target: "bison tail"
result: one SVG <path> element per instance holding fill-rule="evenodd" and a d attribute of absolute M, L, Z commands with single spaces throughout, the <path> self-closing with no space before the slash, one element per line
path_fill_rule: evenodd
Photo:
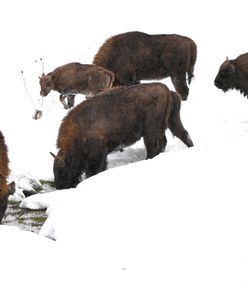
<path fill-rule="evenodd" d="M 191 46 L 189 66 L 187 73 L 188 73 L 187 80 L 189 85 L 191 82 L 192 78 L 194 78 L 194 66 L 196 61 L 197 53 L 197 49 L 196 45 L 192 40 Z"/>

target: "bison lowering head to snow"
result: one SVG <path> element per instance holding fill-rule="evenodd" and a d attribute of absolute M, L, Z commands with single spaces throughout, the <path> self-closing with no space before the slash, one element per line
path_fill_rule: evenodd
<path fill-rule="evenodd" d="M 7 206 L 8 199 L 9 195 L 13 193 L 14 191 L 15 185 L 13 181 L 11 184 L 7 184 L 7 179 L 9 175 L 9 170 L 8 163 L 9 165 L 8 154 L 8 150 L 5 142 L 5 138 L 0 130 L 0 224 L 4 216 Z"/>
<path fill-rule="evenodd" d="M 240 91 L 244 96 L 248 96 L 248 53 L 246 53 L 239 56 L 235 59 L 234 60 L 230 60 L 226 59 L 226 61 L 222 63 L 219 69 L 219 71 L 216 77 L 214 82 L 216 87 L 224 91 L 225 92 L 229 90 L 230 89 L 235 89 Z"/>
<path fill-rule="evenodd" d="M 47 75 L 43 74 L 40 78 L 40 84 L 41 90 L 40 92 L 41 96 L 47 96 L 52 89 L 60 93 L 60 99 L 65 109 L 70 108 L 74 106 L 74 100 L 76 94 L 83 94 L 88 96 L 92 96 L 109 88 L 111 88 L 114 80 L 114 74 L 110 71 L 98 66 L 81 64 L 79 63 L 70 63 L 57 68 L 52 72 L 48 73 Z M 65 102 L 66 96 L 68 103 Z"/>
<path fill-rule="evenodd" d="M 133 85 L 138 83 L 142 80 L 159 80 L 170 76 L 177 93 L 180 93 L 183 100 L 187 99 L 189 91 L 186 80 L 190 83 L 193 76 L 194 66 L 196 61 L 197 51 L 196 44 L 190 38 L 174 34 L 167 34 L 151 35 L 140 32 L 128 32 L 108 38 L 100 48 L 94 59 L 93 63 L 110 70 L 115 74 L 114 86 Z"/>
<path fill-rule="evenodd" d="M 164 150 L 167 142 L 164 129 L 168 128 L 189 147 L 193 146 L 193 142 L 181 123 L 180 114 L 181 97 L 178 93 L 170 91 L 164 84 L 158 83 L 151 83 L 149 84 L 140 84 L 129 87 L 118 87 L 102 93 L 89 100 L 84 101 L 68 113 L 68 115 L 64 118 L 60 127 L 57 141 L 58 153 L 55 157 L 53 169 L 54 173 L 55 185 L 57 189 L 69 188 L 74 187 L 79 183 L 82 172 L 86 172 L 86 178 L 94 175 L 106 169 L 106 159 L 108 154 L 120 147 L 131 145 L 143 137 L 147 152 L 147 159 L 152 158 Z"/>

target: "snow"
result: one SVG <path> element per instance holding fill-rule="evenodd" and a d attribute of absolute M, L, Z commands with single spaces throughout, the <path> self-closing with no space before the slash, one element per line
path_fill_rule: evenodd
<path fill-rule="evenodd" d="M 70 5 L 56 1 L 13 1 L 3 4 L 3 16 L 0 21 L 3 30 L 1 53 L 2 108 L 0 112 L 0 128 L 5 136 L 9 151 L 11 173 L 10 180 L 16 180 L 18 189 L 12 199 L 19 201 L 22 208 L 37 209 L 47 209 L 48 217 L 39 235 L 13 227 L 0 225 L 1 257 L 1 299 L 55 299 L 62 297 L 75 299 L 248 299 L 248 207 L 247 202 L 248 100 L 235 91 L 224 93 L 214 87 L 213 81 L 220 65 L 228 54 L 231 59 L 247 51 L 247 42 L 241 37 L 246 35 L 246 8 L 242 1 L 219 3 L 188 1 L 175 1 L 168 3 L 161 1 L 142 1 L 142 12 L 139 3 L 126 1 L 124 8 L 109 1 L 84 3 L 74 0 L 70 1 Z M 21 75 L 22 69 L 31 98 L 38 106 L 39 92 L 38 77 L 43 69 L 40 58 L 44 59 L 45 73 L 64 63 L 75 61 L 90 63 L 99 46 L 108 36 L 131 30 L 139 30 L 150 33 L 176 33 L 192 37 L 198 45 L 198 56 L 195 69 L 195 78 L 190 87 L 189 99 L 182 103 L 181 116 L 183 124 L 192 137 L 195 147 L 189 148 L 167 131 L 168 144 L 165 152 L 151 160 L 145 160 L 146 152 L 142 140 L 121 152 L 117 152 L 108 156 L 108 170 L 81 182 L 77 188 L 34 195 L 25 199 L 23 189 L 32 191 L 33 185 L 39 185 L 39 180 L 53 181 L 53 159 L 49 152 L 56 152 L 56 138 L 60 123 L 66 112 L 58 99 L 58 93 L 53 92 L 44 98 L 42 119 L 33 120 L 34 108 L 24 88 Z M 168 79 L 163 81 L 172 89 L 171 83 Z M 77 103 L 83 100 L 81 96 L 76 96 Z"/>

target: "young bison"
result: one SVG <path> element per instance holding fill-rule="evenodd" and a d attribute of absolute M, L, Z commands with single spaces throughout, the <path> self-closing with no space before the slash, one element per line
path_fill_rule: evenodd
<path fill-rule="evenodd" d="M 184 128 L 180 119 L 180 111 L 181 99 L 179 94 L 170 91 L 164 84 L 156 83 L 149 84 L 141 84 L 128 87 L 123 87 L 115 88 L 107 92 L 102 93 L 89 100 L 84 101 L 68 113 L 68 115 L 64 118 L 60 127 L 57 142 L 57 146 L 59 150 L 57 156 L 53 155 L 55 158 L 53 167 L 54 171 L 55 185 L 57 189 L 69 188 L 74 187 L 79 183 L 82 172 L 86 172 L 86 178 L 94 175 L 106 169 L 106 159 L 108 154 L 119 147 L 123 147 L 131 145 L 143 137 L 147 152 L 147 159 L 152 158 L 160 153 L 165 149 L 167 142 L 164 129 L 168 128 L 189 147 L 194 145 L 188 133 Z"/>
<path fill-rule="evenodd" d="M 189 85 L 191 83 L 197 54 L 197 46 L 190 38 L 174 34 L 169 34 L 151 35 L 140 32 L 128 32 L 111 37 L 105 41 L 94 58 L 93 63 L 110 70 L 115 74 L 114 86 L 129 85 L 139 84 L 141 80 L 159 80 L 167 77 L 171 77 L 172 82 L 177 92 L 179 92 L 183 100 L 187 99 L 189 91 L 186 81 L 186 76 Z"/>
<path fill-rule="evenodd" d="M 225 92 L 229 90 L 230 89 L 235 89 L 240 91 L 244 96 L 248 96 L 248 53 L 246 53 L 239 56 L 235 59 L 234 60 L 230 60 L 226 59 L 226 61 L 222 63 L 219 69 L 219 71 L 216 77 L 214 82 L 216 87 L 224 91 Z"/>
<path fill-rule="evenodd" d="M 1 131 L 0 132 L 0 223 L 1 223 L 4 216 L 7 208 L 8 196 L 12 193 L 14 192 L 14 182 L 8 185 L 7 183 L 7 179 L 9 175 L 9 170 L 8 163 L 9 165 L 8 154 L 8 150 L 5 141 L 4 137 Z"/>
<path fill-rule="evenodd" d="M 48 73 L 47 75 L 43 74 L 39 79 L 41 89 L 40 94 L 42 96 L 47 96 L 52 89 L 60 93 L 60 99 L 65 109 L 73 107 L 76 94 L 83 94 L 88 96 L 92 96 L 109 88 L 111 88 L 114 80 L 114 74 L 110 71 L 98 66 L 81 64 L 79 63 L 70 63 L 57 68 L 52 72 Z M 65 100 L 66 96 L 68 104 L 66 104 Z"/>

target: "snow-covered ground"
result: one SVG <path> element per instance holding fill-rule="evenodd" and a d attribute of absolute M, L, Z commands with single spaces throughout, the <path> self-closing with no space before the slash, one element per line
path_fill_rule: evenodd
<path fill-rule="evenodd" d="M 33 209 L 47 208 L 48 218 L 38 235 L 7 226 L 0 226 L 1 282 L 1 298 L 6 299 L 57 299 L 63 296 L 72 299 L 248 299 L 248 199 L 246 174 L 248 167 L 248 100 L 234 90 L 225 94 L 214 87 L 213 81 L 220 65 L 228 54 L 231 59 L 247 51 L 246 30 L 246 8 L 243 1 L 228 1 L 224 3 L 191 1 L 160 1 L 126 2 L 121 5 L 109 1 L 99 2 L 93 1 L 83 5 L 82 1 L 71 0 L 68 4 L 57 1 L 13 1 L 3 4 L 1 23 L 3 30 L 1 49 L 1 92 L 0 129 L 4 134 L 9 151 L 11 178 L 17 181 L 19 189 L 15 197 L 22 200 L 19 205 Z M 44 98 L 43 115 L 39 120 L 32 119 L 34 108 L 24 88 L 21 74 L 22 70 L 32 100 L 38 105 L 39 93 L 38 77 L 43 69 L 40 57 L 44 58 L 44 67 L 47 72 L 62 64 L 73 61 L 90 63 L 99 46 L 108 36 L 131 30 L 139 30 L 150 33 L 176 33 L 189 36 L 198 44 L 198 56 L 188 101 L 182 103 L 181 116 L 183 124 L 190 134 L 195 146 L 189 149 L 180 141 L 167 132 L 168 144 L 165 152 L 153 159 L 145 161 L 146 152 L 142 140 L 123 151 L 108 155 L 109 170 L 83 181 L 74 189 L 39 194 L 23 199 L 22 190 L 41 180 L 53 181 L 53 159 L 49 152 L 56 152 L 56 137 L 61 120 L 66 114 L 55 92 Z M 163 81 L 172 89 L 171 83 L 168 79 Z M 83 96 L 76 96 L 77 102 L 83 101 Z"/>

